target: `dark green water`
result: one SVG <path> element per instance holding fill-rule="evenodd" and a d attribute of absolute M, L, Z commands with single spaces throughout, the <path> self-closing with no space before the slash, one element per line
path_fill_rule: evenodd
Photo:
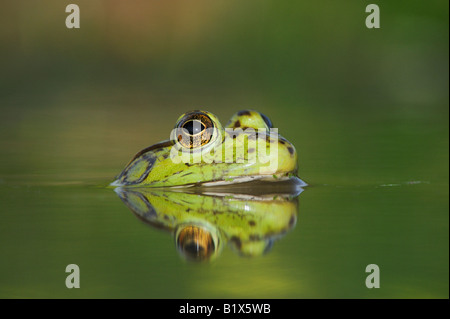
<path fill-rule="evenodd" d="M 428 298 L 449 298 L 449 211 L 448 2 L 379 1 L 382 27 L 376 30 L 365 28 L 366 8 L 359 1 L 315 3 L 311 2 L 237 1 L 159 2 L 139 1 L 129 6 L 120 1 L 77 1 L 83 15 L 80 30 L 65 28 L 65 4 L 51 0 L 43 2 L 5 1 L 1 9 L 0 94 L 0 298 Z M 264 255 L 252 258 L 239 256 L 229 245 L 210 263 L 187 262 L 178 253 L 172 233 L 151 227 L 138 219 L 108 185 L 137 151 L 167 138 L 179 115 L 193 109 L 205 109 L 217 115 L 224 124 L 237 110 L 254 108 L 268 115 L 281 134 L 294 144 L 299 154 L 299 177 L 310 185 L 298 197 L 297 223 Z M 67 289 L 65 284 L 67 264 L 80 266 L 80 289 Z M 380 267 L 380 288 L 368 289 L 365 283 L 369 263 Z"/>

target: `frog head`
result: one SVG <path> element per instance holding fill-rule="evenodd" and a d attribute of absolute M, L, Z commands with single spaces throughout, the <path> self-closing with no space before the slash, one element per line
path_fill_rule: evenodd
<path fill-rule="evenodd" d="M 232 116 L 224 128 L 218 118 L 212 113 L 200 110 L 184 113 L 179 117 L 170 135 L 170 139 L 153 145 L 144 149 L 136 154 L 110 186 L 133 187 L 147 186 L 154 187 L 171 187 L 202 186 L 232 184 L 256 180 L 277 181 L 290 178 L 297 173 L 297 153 L 294 146 L 274 129 L 270 120 L 262 113 L 252 110 L 241 111 Z"/>

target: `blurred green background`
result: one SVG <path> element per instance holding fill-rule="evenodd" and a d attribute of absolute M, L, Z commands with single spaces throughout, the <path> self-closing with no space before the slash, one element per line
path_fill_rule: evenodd
<path fill-rule="evenodd" d="M 449 32 L 448 1 L 283 1 L 71 1 L 3 1 L 0 16 L 0 298 L 78 298 L 82 297 L 195 298 L 449 298 L 448 132 Z M 295 145 L 299 153 L 299 176 L 311 185 L 299 197 L 300 210 L 297 226 L 264 257 L 244 259 L 227 250 L 214 263 L 198 265 L 181 261 L 170 235 L 139 223 L 111 190 L 104 188 L 138 150 L 167 138 L 180 113 L 201 108 L 217 114 L 224 124 L 233 113 L 244 108 L 256 109 L 268 115 L 281 134 Z M 81 266 L 81 288 L 69 290 L 65 286 L 65 265 L 72 263 Z M 381 289 L 365 288 L 365 265 L 377 263 L 381 270 Z M 371 2 L 380 5 L 381 29 L 367 29 L 365 6 Z M 66 29 L 67 4 L 76 2 L 81 12 L 81 29 Z"/>

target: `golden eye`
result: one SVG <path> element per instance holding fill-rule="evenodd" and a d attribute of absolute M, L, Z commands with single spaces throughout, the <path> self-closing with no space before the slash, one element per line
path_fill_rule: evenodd
<path fill-rule="evenodd" d="M 205 114 L 201 112 L 197 111 L 185 115 L 178 123 L 176 127 L 177 133 L 177 139 L 180 144 L 184 147 L 189 148 L 195 148 L 203 146 L 207 144 L 211 139 L 213 135 L 213 131 L 214 127 L 213 122 L 210 117 Z"/>

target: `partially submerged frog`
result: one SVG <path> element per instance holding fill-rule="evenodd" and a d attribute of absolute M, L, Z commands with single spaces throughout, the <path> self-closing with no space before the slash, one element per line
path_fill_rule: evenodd
<path fill-rule="evenodd" d="M 126 166 L 111 185 L 125 187 L 133 186 L 166 187 L 209 186 L 240 183 L 256 180 L 281 181 L 279 180 L 297 179 L 297 153 L 294 146 L 273 129 L 271 121 L 262 113 L 251 110 L 243 110 L 233 115 L 227 125 L 223 127 L 215 115 L 206 111 L 197 110 L 183 114 L 178 120 L 171 134 L 170 139 L 151 146 L 137 153 Z"/>

